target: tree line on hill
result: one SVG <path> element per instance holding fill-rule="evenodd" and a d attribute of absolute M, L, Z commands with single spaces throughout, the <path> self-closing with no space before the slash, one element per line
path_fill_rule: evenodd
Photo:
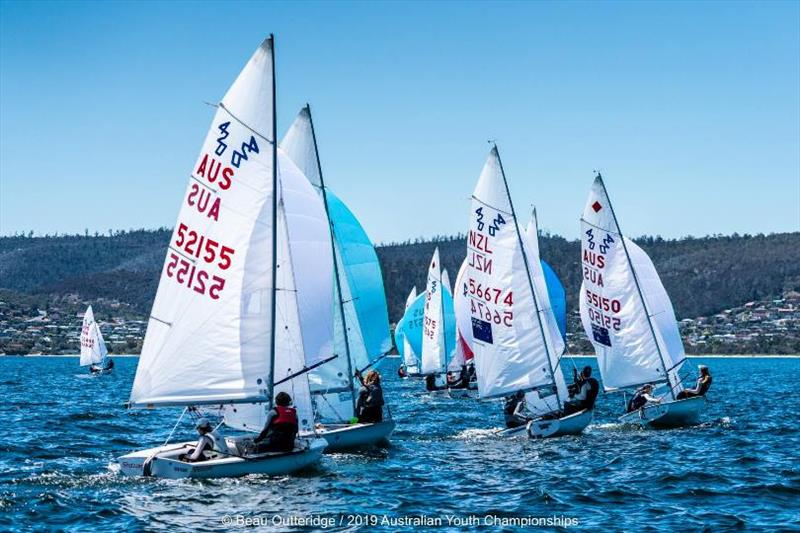
<path fill-rule="evenodd" d="M 85 300 L 103 298 L 128 304 L 144 316 L 150 311 L 171 232 L 167 227 L 153 230 L 110 231 L 108 235 L 94 234 L 34 237 L 28 234 L 0 238 L 0 287 L 21 293 L 60 296 L 74 294 Z M 692 318 L 711 314 L 751 301 L 779 295 L 785 290 L 800 290 L 800 232 L 782 234 L 713 236 L 666 239 L 659 237 L 642 237 L 635 240 L 651 257 L 673 302 L 678 318 Z M 424 290 L 429 262 L 435 247 L 439 247 L 442 262 L 453 282 L 466 253 L 465 235 L 377 245 L 376 249 L 381 265 L 391 321 L 396 322 L 402 314 L 407 294 L 414 285 L 418 291 Z M 540 237 L 541 256 L 555 269 L 566 289 L 568 309 L 575 310 L 581 279 L 579 241 L 543 233 Z"/>

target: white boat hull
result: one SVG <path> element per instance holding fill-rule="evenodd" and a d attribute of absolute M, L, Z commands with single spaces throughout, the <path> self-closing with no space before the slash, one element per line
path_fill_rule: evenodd
<path fill-rule="evenodd" d="M 187 452 L 193 442 L 181 443 L 142 450 L 120 457 L 117 461 L 123 474 L 130 476 L 140 476 L 172 479 L 189 478 L 210 478 L 237 477 L 251 474 L 284 475 L 306 468 L 320 459 L 327 443 L 323 438 L 301 438 L 296 441 L 295 450 L 287 453 L 271 453 L 248 456 L 226 456 L 212 452 L 206 461 L 191 463 L 178 460 L 179 455 Z M 227 439 L 232 450 L 236 450 L 236 440 Z"/>
<path fill-rule="evenodd" d="M 583 410 L 558 419 L 546 420 L 540 419 L 531 421 L 526 428 L 529 438 L 550 438 L 568 435 L 579 435 L 591 422 L 593 415 L 593 410 Z"/>
<path fill-rule="evenodd" d="M 562 418 L 545 420 L 541 419 L 533 420 L 526 425 L 505 429 L 498 432 L 497 435 L 506 438 L 512 438 L 527 435 L 531 438 L 553 438 L 568 435 L 576 435 L 581 434 L 586 427 L 590 424 L 593 416 L 593 411 L 589 410 L 583 410 Z"/>
<path fill-rule="evenodd" d="M 373 446 L 385 442 L 394 430 L 396 425 L 394 421 L 389 420 L 378 423 L 364 424 L 337 424 L 327 425 L 318 429 L 317 434 L 322 438 L 326 440 L 328 445 L 325 452 L 333 452 L 368 446 Z"/>
<path fill-rule="evenodd" d="M 701 411 L 705 403 L 705 397 L 693 397 L 686 399 L 647 405 L 642 408 L 619 417 L 621 423 L 658 428 L 673 428 L 699 424 Z"/>

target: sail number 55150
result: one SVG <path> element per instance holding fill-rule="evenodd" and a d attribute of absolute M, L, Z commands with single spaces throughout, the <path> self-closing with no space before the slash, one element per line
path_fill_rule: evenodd
<path fill-rule="evenodd" d="M 589 290 L 586 290 L 586 299 L 588 304 L 596 308 L 607 312 L 610 311 L 614 313 L 619 313 L 621 309 L 621 305 L 619 300 L 606 298 L 599 295 Z"/>

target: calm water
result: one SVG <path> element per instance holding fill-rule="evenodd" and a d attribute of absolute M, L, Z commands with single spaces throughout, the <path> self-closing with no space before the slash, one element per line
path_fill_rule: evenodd
<path fill-rule="evenodd" d="M 76 358 L 30 358 L 0 357 L 0 424 L 0 530 L 52 529 L 77 531 L 99 526 L 104 530 L 160 530 L 219 526 L 224 514 L 262 517 L 319 514 L 340 521 L 339 514 L 375 513 L 393 516 L 493 515 L 578 518 L 580 525 L 629 530 L 640 524 L 660 529 L 800 527 L 800 401 L 798 397 L 799 359 L 708 359 L 715 380 L 702 427 L 662 431 L 629 429 L 613 423 L 620 396 L 601 396 L 593 424 L 583 436 L 540 441 L 494 439 L 486 429 L 501 426 L 499 404 L 423 394 L 421 381 L 400 381 L 394 372 L 398 359 L 385 361 L 386 394 L 399 425 L 390 447 L 364 455 L 327 455 L 319 467 L 296 477 L 268 478 L 260 477 L 207 481 L 173 481 L 125 478 L 107 469 L 112 458 L 136 448 L 161 444 L 180 413 L 176 409 L 126 412 L 122 405 L 128 395 L 137 359 L 117 359 L 116 374 L 92 379 L 78 369 Z M 390 530 L 420 530 L 411 526 L 392 526 Z M 190 425 L 178 437 L 191 438 Z"/>

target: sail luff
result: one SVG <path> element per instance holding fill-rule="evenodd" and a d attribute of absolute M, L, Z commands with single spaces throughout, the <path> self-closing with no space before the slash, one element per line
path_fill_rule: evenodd
<path fill-rule="evenodd" d="M 307 103 L 305 107 L 308 116 L 315 157 L 325 213 L 328 221 L 331 246 L 333 257 L 334 278 L 338 300 L 338 304 L 343 323 L 343 337 L 347 362 L 348 374 L 348 381 L 354 411 L 356 402 L 353 380 L 353 372 L 347 324 L 347 320 L 342 299 L 341 283 L 338 262 L 336 258 L 335 230 L 330 214 L 318 147 L 310 105 Z"/>
<path fill-rule="evenodd" d="M 277 115 L 274 35 L 270 34 L 271 71 L 272 97 L 272 180 L 272 217 L 271 240 L 272 258 L 271 281 L 271 295 L 269 369 L 270 377 L 268 385 L 267 404 L 270 410 L 273 406 L 273 397 L 275 378 L 276 314 L 277 300 L 277 239 L 278 191 L 277 150 L 278 146 L 277 133 Z"/>
<path fill-rule="evenodd" d="M 648 306 L 643 294 L 635 267 L 634 267 L 622 232 L 611 201 L 600 172 L 596 178 L 599 181 L 608 203 L 614 223 L 621 238 L 623 248 L 628 265 L 631 270 L 639 298 L 645 311 L 650 332 L 661 362 L 662 367 L 664 371 L 670 394 L 673 400 L 676 398 L 674 387 L 669 378 L 668 368 L 665 362 L 661 347 L 655 332 Z"/>
<path fill-rule="evenodd" d="M 538 300 L 532 279 L 531 279 L 529 263 L 523 239 L 520 231 L 518 222 L 503 166 L 496 143 L 493 148 L 496 152 L 501 174 L 511 210 L 518 241 L 525 266 L 528 283 L 532 296 L 534 305 L 534 309 L 542 340 L 544 345 L 551 383 L 555 383 L 554 372 L 551 360 L 550 347 L 548 346 L 547 339 L 539 310 Z M 564 404 L 556 387 L 556 395 L 560 407 Z"/>

